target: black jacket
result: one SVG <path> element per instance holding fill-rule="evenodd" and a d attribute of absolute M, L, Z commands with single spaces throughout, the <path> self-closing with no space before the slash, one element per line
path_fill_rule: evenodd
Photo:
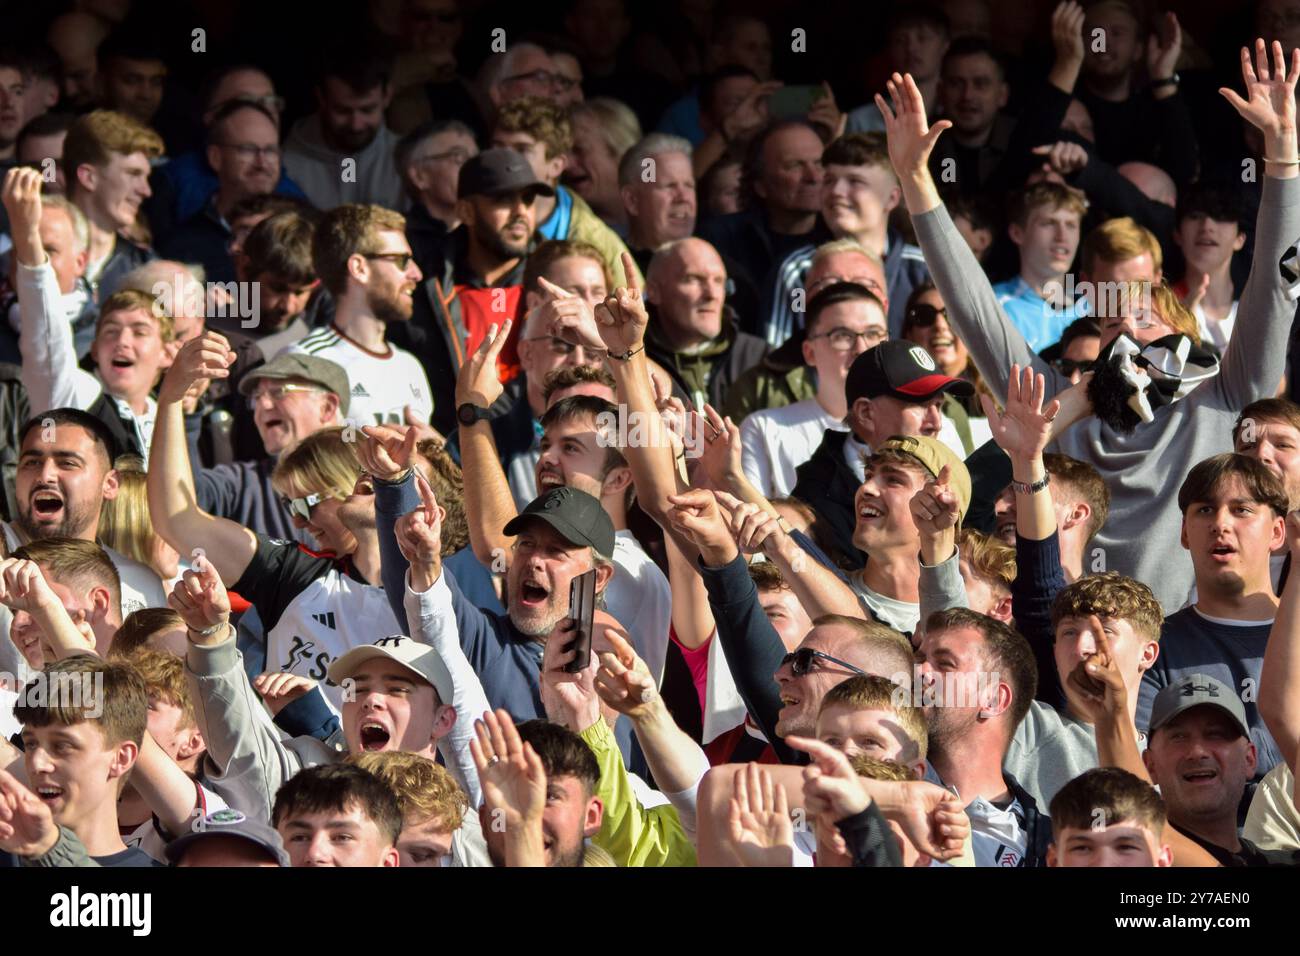
<path fill-rule="evenodd" d="M 829 541 L 833 543 L 837 553 L 831 556 L 838 562 L 843 562 L 856 571 L 865 565 L 864 557 L 853 544 L 853 534 L 856 524 L 854 501 L 860 482 L 844 460 L 844 445 L 850 433 L 827 429 L 821 442 L 810 458 L 796 469 L 797 480 L 791 495 L 812 507 Z"/>

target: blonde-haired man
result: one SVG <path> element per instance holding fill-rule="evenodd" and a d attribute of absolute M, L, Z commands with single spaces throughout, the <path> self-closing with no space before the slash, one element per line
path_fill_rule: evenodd
<path fill-rule="evenodd" d="M 1013 199 L 1007 234 L 1019 249 L 1020 268 L 1017 276 L 992 286 L 997 300 L 1011 322 L 1024 336 L 1030 348 L 1039 351 L 1056 342 L 1067 325 L 1088 312 L 1082 302 L 1066 301 L 1065 275 L 1073 262 L 1079 245 L 1081 220 L 1088 207 L 1082 193 L 1058 183 L 1044 182 L 1028 187 Z"/>

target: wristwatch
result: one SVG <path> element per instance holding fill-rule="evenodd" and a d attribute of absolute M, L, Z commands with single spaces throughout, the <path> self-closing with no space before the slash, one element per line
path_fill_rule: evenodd
<path fill-rule="evenodd" d="M 1175 71 L 1171 76 L 1166 78 L 1153 80 L 1150 85 L 1151 90 L 1158 89 L 1170 86 L 1178 86 L 1180 82 L 1179 74 Z"/>
<path fill-rule="evenodd" d="M 470 403 L 464 403 L 457 408 L 457 418 L 462 426 L 471 426 L 480 421 L 487 420 L 492 417 L 490 409 Z"/>

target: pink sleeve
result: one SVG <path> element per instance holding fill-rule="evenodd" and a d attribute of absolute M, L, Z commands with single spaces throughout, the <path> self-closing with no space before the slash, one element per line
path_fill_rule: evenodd
<path fill-rule="evenodd" d="M 701 713 L 705 710 L 706 704 L 709 650 L 716 631 L 696 649 L 687 649 L 678 639 L 670 625 L 669 638 L 677 646 L 687 665 L 697 692 Z"/>

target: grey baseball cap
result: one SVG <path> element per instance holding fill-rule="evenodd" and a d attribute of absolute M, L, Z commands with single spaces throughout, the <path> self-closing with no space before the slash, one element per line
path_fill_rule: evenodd
<path fill-rule="evenodd" d="M 290 867 L 290 861 L 278 832 L 266 823 L 249 817 L 240 811 L 230 808 L 225 808 L 208 814 L 193 821 L 190 831 L 169 843 L 165 851 L 168 859 L 173 865 L 178 864 L 189 847 L 198 840 L 210 837 L 232 837 L 245 840 L 263 850 L 281 867 Z"/>
<path fill-rule="evenodd" d="M 1192 708 L 1204 705 L 1216 706 L 1231 716 L 1243 735 L 1249 736 L 1248 722 L 1242 701 L 1233 688 L 1207 675 L 1197 673 L 1183 677 L 1159 691 L 1153 702 L 1149 726 L 1151 734 L 1181 714 Z"/>
<path fill-rule="evenodd" d="M 306 353 L 282 352 L 268 362 L 246 373 L 239 384 L 239 392 L 246 397 L 252 393 L 260 379 L 302 379 L 318 385 L 339 397 L 339 416 L 344 417 L 348 411 L 351 391 L 347 371 L 335 362 Z"/>
<path fill-rule="evenodd" d="M 502 531 L 508 535 L 518 535 L 530 519 L 541 519 L 572 544 L 591 547 L 604 558 L 612 560 L 616 538 L 612 522 L 599 500 L 584 492 L 567 486 L 553 488 L 528 504 L 522 512 L 508 522 Z"/>
<path fill-rule="evenodd" d="M 414 672 L 433 686 L 443 704 L 453 704 L 454 690 L 451 676 L 445 662 L 433 647 L 404 635 L 393 635 L 377 640 L 371 644 L 354 647 L 331 663 L 328 670 L 328 679 L 336 684 L 340 684 L 355 673 L 362 664 L 377 657 L 391 659 Z"/>

